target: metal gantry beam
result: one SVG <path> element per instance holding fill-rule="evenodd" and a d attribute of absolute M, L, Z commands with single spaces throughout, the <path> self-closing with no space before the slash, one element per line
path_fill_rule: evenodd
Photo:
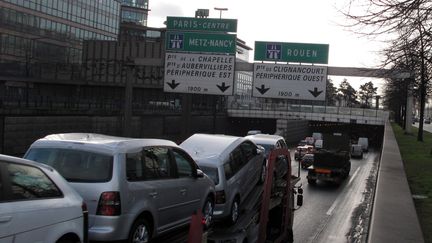
<path fill-rule="evenodd" d="M 387 78 L 391 77 L 396 78 L 408 78 L 411 76 L 410 72 L 406 72 L 394 71 L 389 69 L 377 68 L 366 68 L 350 67 L 346 67 L 328 66 L 327 74 L 333 76 L 347 76 L 362 77 L 383 78 Z M 135 58 L 135 65 L 162 66 L 164 61 L 160 58 Z M 253 67 L 254 63 L 244 62 L 236 62 L 235 67 L 235 71 L 242 71 L 253 72 Z"/>

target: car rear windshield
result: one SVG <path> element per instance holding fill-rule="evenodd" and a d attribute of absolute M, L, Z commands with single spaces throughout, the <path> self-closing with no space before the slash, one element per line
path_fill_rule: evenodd
<path fill-rule="evenodd" d="M 201 166 L 200 165 L 200 169 L 208 176 L 214 181 L 215 185 L 218 185 L 219 183 L 219 178 L 218 169 L 213 167 Z"/>
<path fill-rule="evenodd" d="M 89 182 L 91 183 L 104 182 L 111 180 L 112 174 L 113 160 L 113 156 L 90 152 L 70 149 L 50 148 L 33 148 L 26 154 L 25 158 L 31 160 L 49 165 L 56 169 L 68 182 Z"/>

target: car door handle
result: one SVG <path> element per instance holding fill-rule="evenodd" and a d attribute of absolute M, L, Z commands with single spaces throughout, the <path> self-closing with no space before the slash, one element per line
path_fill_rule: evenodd
<path fill-rule="evenodd" d="M 3 216 L 5 217 L 0 217 L 0 223 L 5 223 L 11 221 L 12 217 L 13 216 Z"/>
<path fill-rule="evenodd" d="M 182 195 L 185 195 L 187 191 L 187 189 L 181 189 L 180 192 Z"/>
<path fill-rule="evenodd" d="M 154 198 L 159 194 L 156 192 L 150 192 L 149 195 Z"/>

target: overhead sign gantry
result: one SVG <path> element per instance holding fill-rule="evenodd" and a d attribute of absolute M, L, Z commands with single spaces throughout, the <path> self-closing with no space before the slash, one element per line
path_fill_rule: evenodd
<path fill-rule="evenodd" d="M 227 32 L 236 32 L 237 24 L 237 20 L 227 19 L 193 18 L 179 17 L 167 17 L 166 50 L 165 59 L 164 92 L 171 92 L 220 95 L 232 95 L 234 83 L 236 42 L 236 35 Z"/>
<path fill-rule="evenodd" d="M 253 72 L 253 97 L 277 98 L 288 99 L 308 100 L 325 101 L 325 94 L 327 78 L 327 66 L 292 64 L 281 64 L 280 62 L 314 63 L 324 64 L 328 64 L 328 52 L 329 46 L 324 44 L 293 43 L 271 42 L 255 42 L 255 61 L 271 61 L 275 63 L 254 63 Z"/>

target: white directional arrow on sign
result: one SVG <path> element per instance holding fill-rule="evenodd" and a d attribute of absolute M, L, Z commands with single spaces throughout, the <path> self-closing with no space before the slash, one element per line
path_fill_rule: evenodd
<path fill-rule="evenodd" d="M 186 53 L 166 52 L 165 63 L 164 88 L 164 92 L 189 93 L 203 94 L 224 95 L 231 95 L 233 94 L 235 55 L 233 55 Z"/>
<path fill-rule="evenodd" d="M 254 63 L 253 82 L 253 97 L 277 98 L 288 99 L 311 100 L 324 101 L 325 99 L 327 76 L 327 66 L 303 65 L 280 64 L 260 63 Z"/>

